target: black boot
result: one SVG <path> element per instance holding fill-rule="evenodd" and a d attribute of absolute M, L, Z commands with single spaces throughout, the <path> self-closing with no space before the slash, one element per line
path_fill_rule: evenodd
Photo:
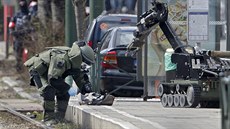
<path fill-rule="evenodd" d="M 56 120 L 60 122 L 65 122 L 65 113 L 68 105 L 68 101 L 65 101 L 61 100 L 63 101 L 58 100 L 57 103 L 56 109 L 57 107 L 56 111 L 55 115 L 56 113 Z"/>
<path fill-rule="evenodd" d="M 44 117 L 43 121 L 45 124 L 45 125 L 49 126 L 53 126 L 57 124 L 58 123 L 55 118 L 55 113 L 54 112 L 44 111 Z"/>
<path fill-rule="evenodd" d="M 53 101 L 45 101 L 43 105 L 44 109 L 43 116 L 43 122 L 48 126 L 52 126 L 56 124 L 57 124 L 57 122 L 55 118 L 55 114 L 54 110 L 55 106 L 55 102 Z"/>

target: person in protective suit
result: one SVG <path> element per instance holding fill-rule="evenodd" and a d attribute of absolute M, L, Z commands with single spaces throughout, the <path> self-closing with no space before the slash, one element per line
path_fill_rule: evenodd
<path fill-rule="evenodd" d="M 51 124 L 56 123 L 56 122 L 64 119 L 65 113 L 68 103 L 70 96 L 75 96 L 77 93 L 77 89 L 71 86 L 65 82 L 65 78 L 70 75 L 72 76 L 78 88 L 82 94 L 92 92 L 92 87 L 89 81 L 89 79 L 83 67 L 83 64 L 91 65 L 95 61 L 94 52 L 91 47 L 90 47 L 83 42 L 74 42 L 71 48 L 63 46 L 57 47 L 51 47 L 44 51 L 34 56 L 25 62 L 24 64 L 29 70 L 31 77 L 31 85 L 35 85 L 41 92 L 41 96 L 43 97 L 44 101 L 43 107 L 44 109 L 44 122 L 51 122 Z M 56 102 L 54 101 L 56 96 Z"/>
<path fill-rule="evenodd" d="M 12 34 L 14 38 L 13 44 L 14 48 L 14 51 L 16 59 L 16 68 L 18 71 L 22 70 L 23 63 L 22 58 L 23 48 L 23 43 L 25 39 L 26 35 L 32 31 L 32 28 L 29 28 L 28 24 L 27 24 L 29 20 L 29 15 L 28 17 L 29 12 L 26 0 L 19 0 L 19 6 L 20 8 L 19 12 L 16 13 L 14 17 L 12 17 L 10 22 L 9 24 L 9 28 L 10 34 Z"/>

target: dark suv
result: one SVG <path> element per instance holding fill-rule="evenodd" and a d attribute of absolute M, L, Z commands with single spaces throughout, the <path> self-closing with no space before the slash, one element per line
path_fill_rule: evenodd
<path fill-rule="evenodd" d="M 97 17 L 97 18 L 92 21 L 88 28 L 86 32 L 85 40 L 88 44 L 90 46 L 94 49 L 97 48 L 97 45 L 100 41 L 105 32 L 109 29 L 113 27 L 120 26 L 127 26 L 127 25 L 131 26 L 135 26 L 137 22 L 137 15 L 127 14 L 109 14 L 107 15 L 101 15 Z"/>

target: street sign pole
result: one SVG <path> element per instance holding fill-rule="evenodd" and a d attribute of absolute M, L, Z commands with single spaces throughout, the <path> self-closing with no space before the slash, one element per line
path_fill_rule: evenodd
<path fill-rule="evenodd" d="M 77 36 L 76 25 L 75 19 L 74 8 L 71 0 L 66 0 L 65 3 L 65 42 L 66 46 L 71 47 L 73 42 L 77 40 Z M 73 80 L 69 75 L 66 79 L 66 82 L 71 85 L 72 85 Z"/>
<path fill-rule="evenodd" d="M 227 4 L 227 8 L 226 6 L 227 10 L 227 15 L 226 13 L 227 21 L 227 51 L 230 51 L 230 1 L 228 0 L 226 0 Z"/>
<path fill-rule="evenodd" d="M 102 13 L 104 6 L 103 8 L 103 4 L 104 0 L 90 0 L 90 22 Z M 100 88 L 99 87 L 99 78 L 97 72 L 98 72 L 100 71 L 97 71 L 98 65 L 96 62 L 95 64 L 93 64 L 90 70 L 91 80 L 93 87 L 93 91 L 98 92 L 99 92 Z M 98 56 L 97 61 L 99 58 Z"/>

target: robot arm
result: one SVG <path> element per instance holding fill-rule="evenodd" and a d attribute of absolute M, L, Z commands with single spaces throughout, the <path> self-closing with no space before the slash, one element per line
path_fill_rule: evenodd
<path fill-rule="evenodd" d="M 149 10 L 145 12 L 140 16 L 140 20 L 137 24 L 137 29 L 134 33 L 135 38 L 134 39 L 132 43 L 127 46 L 129 47 L 126 47 L 130 50 L 133 47 L 141 47 L 144 43 L 144 41 L 148 35 L 149 35 L 152 30 L 156 28 L 157 24 L 158 26 L 159 22 L 162 22 L 167 21 L 168 13 L 167 5 L 163 3 L 160 3 L 155 1 L 151 3 L 153 7 Z"/>
<path fill-rule="evenodd" d="M 142 47 L 145 41 L 144 41 L 153 29 L 155 29 L 158 24 L 159 26 L 165 35 L 172 47 L 176 53 L 187 53 L 187 52 L 184 47 L 184 46 L 177 36 L 175 32 L 168 21 L 167 22 L 168 16 L 168 11 L 167 4 L 154 1 L 152 4 L 153 7 L 149 10 L 144 13 L 140 16 L 140 20 L 137 24 L 137 28 L 138 28 L 134 33 L 134 37 L 135 37 L 132 43 L 127 46 L 128 50 L 129 50 L 133 47 L 138 47 L 136 48 Z"/>

